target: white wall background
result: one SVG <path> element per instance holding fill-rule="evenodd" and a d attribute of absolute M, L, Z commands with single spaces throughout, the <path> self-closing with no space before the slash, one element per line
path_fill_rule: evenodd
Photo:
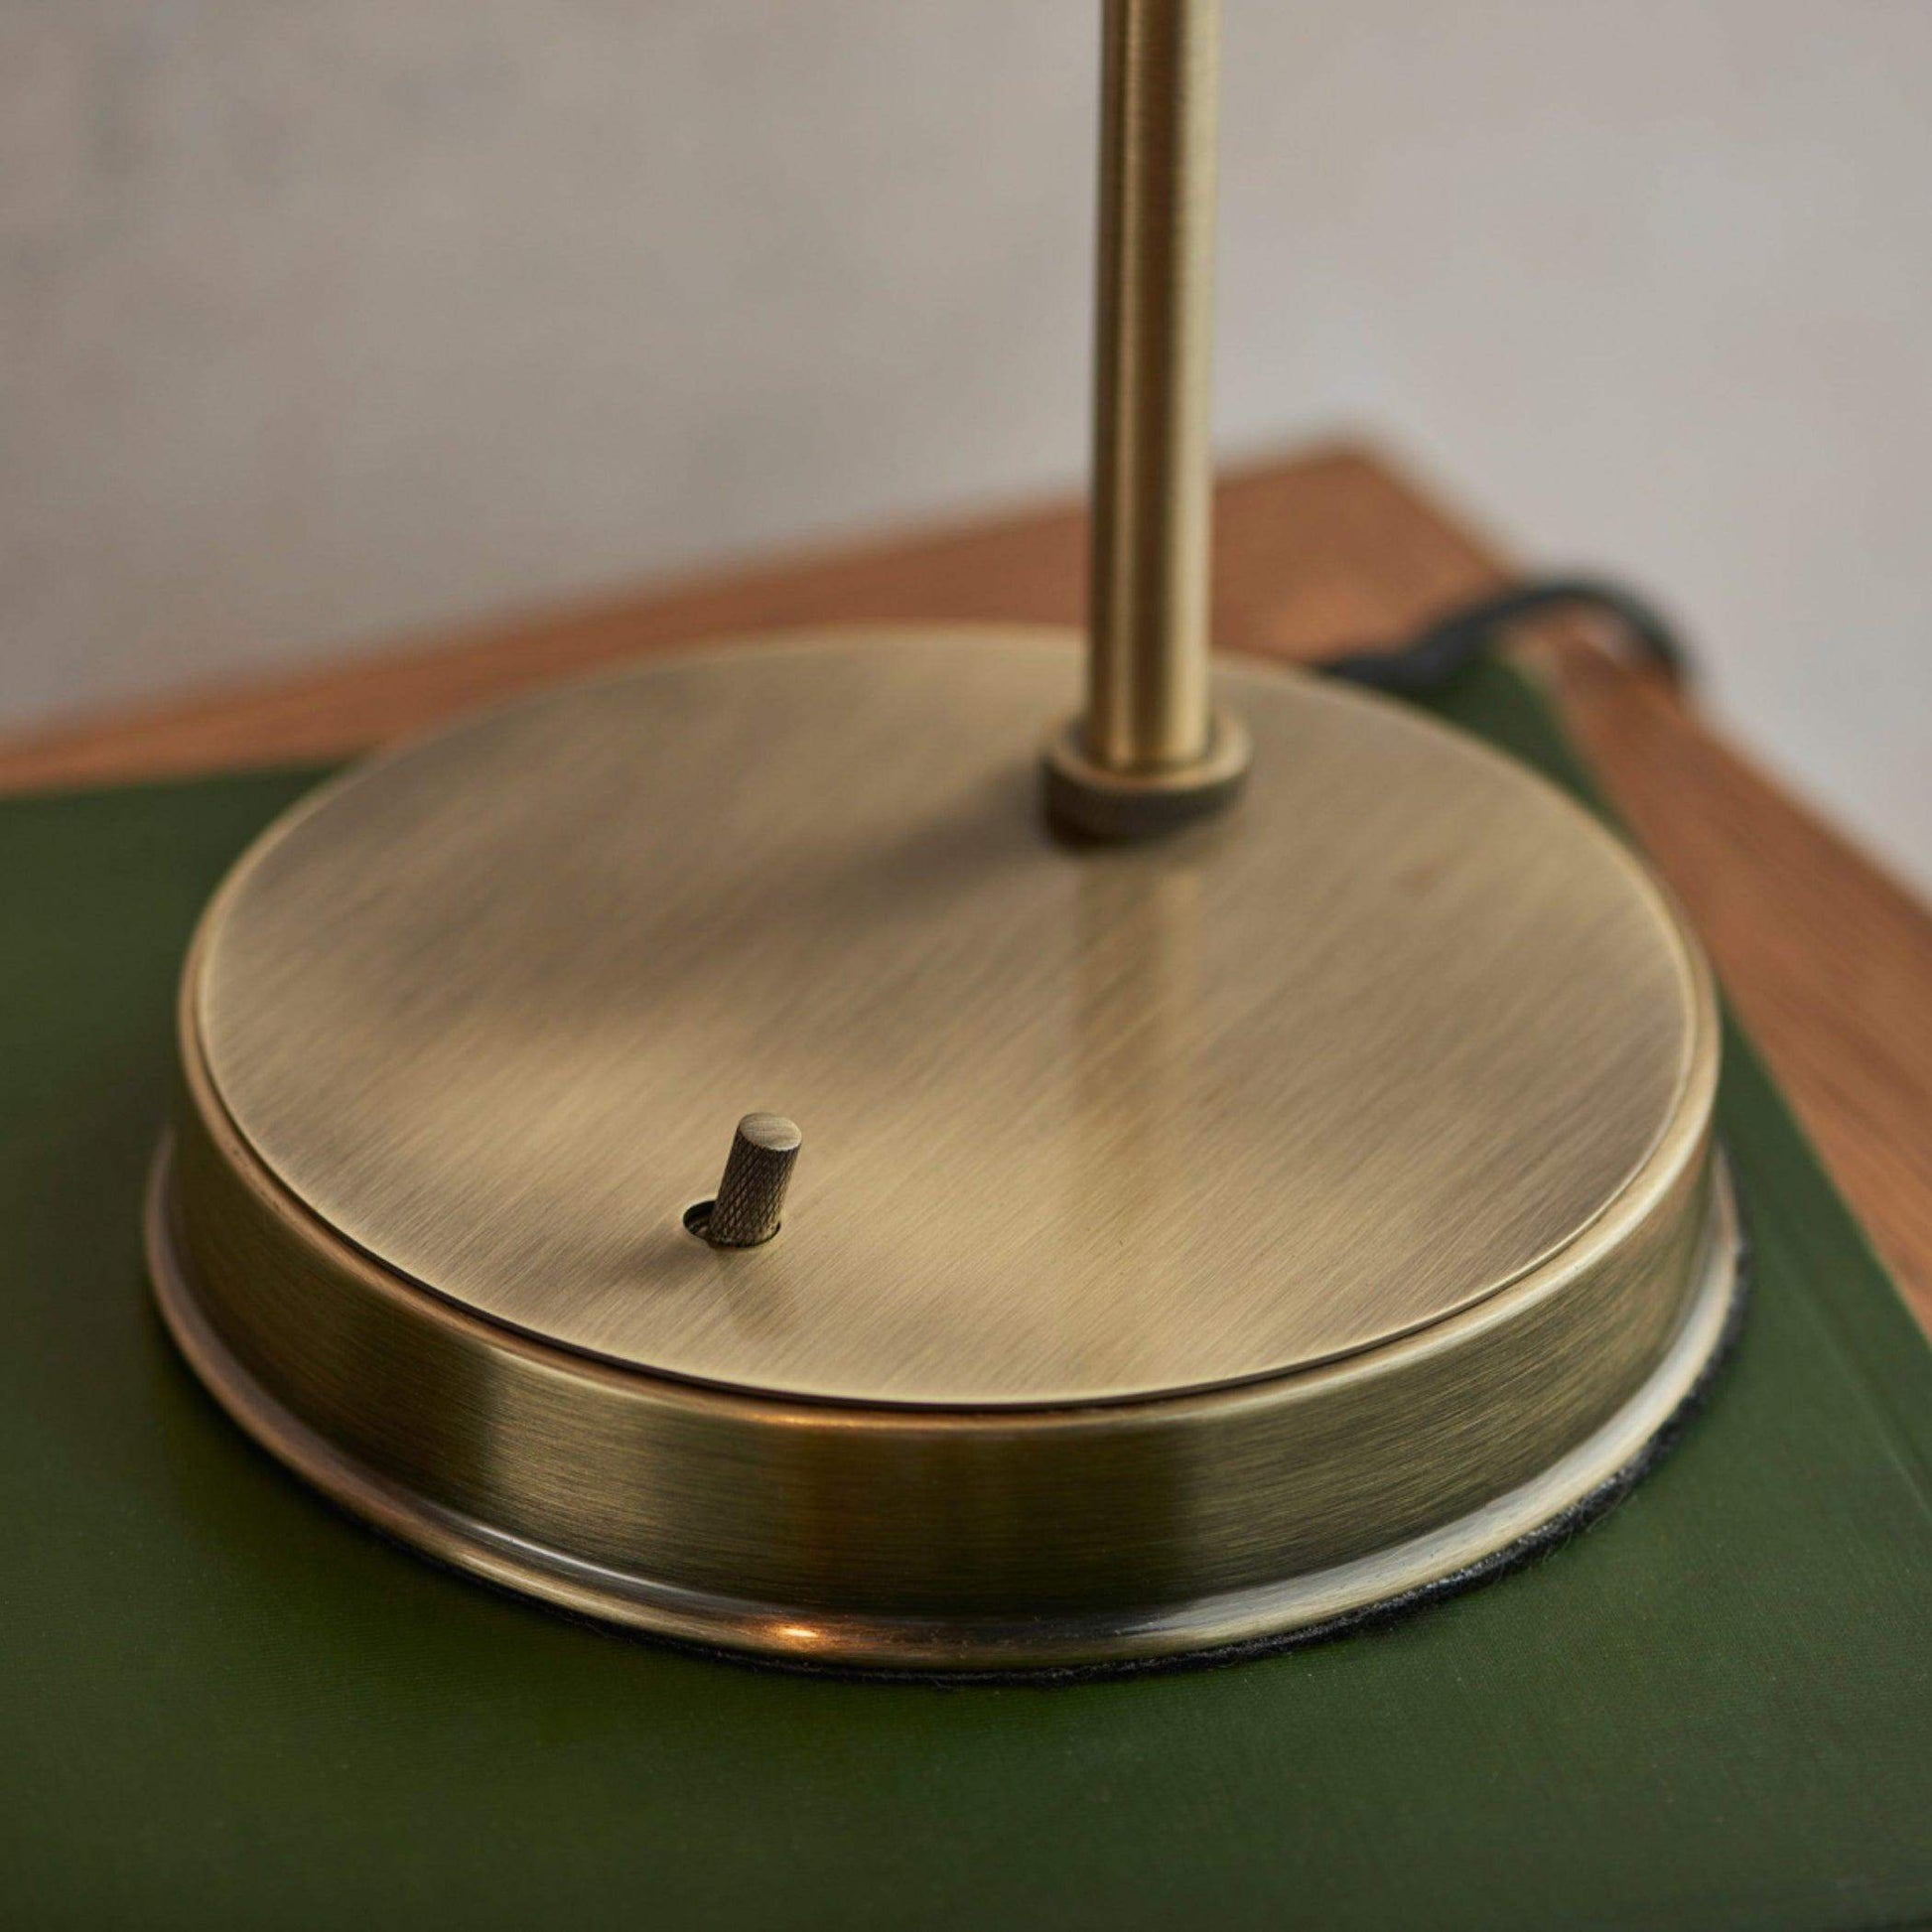
<path fill-rule="evenodd" d="M 1074 482 L 1083 462 L 1095 0 L 0 0 L 0 726 L 714 555 Z M 1932 4 L 1897 0 L 1228 0 L 1220 430 L 1229 450 L 1355 424 L 1389 437 L 1455 484 L 1529 557 L 1625 570 L 1692 621 L 1732 724 L 1925 886 L 1932 869 Z"/>

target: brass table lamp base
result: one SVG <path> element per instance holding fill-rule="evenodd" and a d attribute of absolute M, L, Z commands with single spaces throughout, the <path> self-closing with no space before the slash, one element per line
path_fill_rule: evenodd
<path fill-rule="evenodd" d="M 348 774 L 285 817 L 245 856 L 208 909 L 183 981 L 181 1105 L 149 1210 L 160 1306 L 190 1360 L 243 1428 L 341 1503 L 436 1556 L 578 1610 L 680 1638 L 842 1667 L 971 1670 L 1127 1663 L 1290 1633 L 1460 1573 L 1561 1517 L 1637 1457 L 1704 1373 L 1725 1327 L 1735 1271 L 1735 1217 L 1712 1139 L 1719 1026 L 1708 972 L 1659 890 L 1615 838 L 1538 777 L 1398 706 L 1274 668 L 1223 666 L 1216 685 L 1256 748 L 1241 803 L 1152 844 L 1086 847 L 1040 831 L 1041 729 L 1078 703 L 1078 641 L 1049 632 L 848 633 L 695 653 L 510 708 Z M 705 1240 L 703 1210 L 739 1117 L 769 1108 L 803 1134 L 775 1235 L 738 1248 Z"/>

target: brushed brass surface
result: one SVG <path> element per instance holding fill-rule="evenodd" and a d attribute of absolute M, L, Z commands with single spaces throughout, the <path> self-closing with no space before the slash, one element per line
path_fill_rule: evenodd
<path fill-rule="evenodd" d="M 1106 0 L 1103 25 L 1089 597 L 1090 637 L 1086 699 L 1075 746 L 1050 750 L 1048 805 L 1092 837 L 1138 837 L 1226 803 L 1237 791 L 1246 743 L 1238 732 L 1212 730 L 1208 670 L 1209 436 L 1220 0 Z"/>
<path fill-rule="evenodd" d="M 1710 1140 L 1719 1040 L 1710 979 L 1666 902 L 1624 849 L 1557 791 L 1483 748 L 1386 702 L 1270 668 L 1228 666 L 1222 678 L 1264 748 L 1249 808 L 1151 846 L 1072 849 L 1040 840 L 1031 807 L 1036 719 L 1078 684 L 1079 641 L 1055 633 L 834 634 L 692 654 L 496 713 L 330 785 L 268 832 L 216 895 L 183 977 L 181 1108 L 150 1215 L 156 1290 L 183 1350 L 245 1428 L 337 1499 L 439 1556 L 558 1602 L 662 1632 L 803 1659 L 954 1670 L 1144 1658 L 1301 1627 L 1478 1562 L 1587 1494 L 1662 1425 L 1715 1348 L 1733 1279 L 1734 1222 Z M 729 1252 L 692 1238 L 682 1215 L 715 1173 L 717 1120 L 780 1096 L 812 1137 L 776 1241 Z"/>
<path fill-rule="evenodd" d="M 1621 1308 L 1606 1303 L 1589 1324 L 1552 1323 L 1497 1389 L 1541 1387 L 1542 1400 L 1490 1414 L 1451 1376 L 1417 1372 L 1413 1340 L 1390 1383 L 1377 1365 L 1181 1401 L 1039 1417 L 928 1416 L 788 1408 L 607 1370 L 425 1306 L 409 1307 L 412 1291 L 345 1251 L 318 1320 L 298 1271 L 256 1310 L 246 1312 L 212 1299 L 181 1224 L 181 1180 L 167 1145 L 156 1161 L 147 1217 L 149 1263 L 163 1318 L 196 1371 L 242 1429 L 339 1504 L 433 1557 L 567 1609 L 651 1633 L 804 1665 L 962 1673 L 1137 1663 L 1302 1632 L 1456 1577 L 1530 1539 L 1629 1468 L 1707 1375 L 1732 1315 L 1738 1227 L 1721 1161 L 1674 1325 L 1661 1341 L 1640 1321 L 1653 1365 L 1619 1400 L 1565 1409 L 1591 1380 L 1579 1355 L 1615 1340 Z M 245 1252 L 200 1251 L 261 1269 Z"/>
<path fill-rule="evenodd" d="M 1577 1242 L 1618 1197 L 1704 1133 L 1717 1057 L 1709 987 L 1662 897 L 1619 844 L 1558 791 L 1477 744 L 1390 704 L 1268 667 L 1223 674 L 1263 752 L 1245 810 L 1152 847 L 1076 851 L 1039 838 L 1031 801 L 1035 724 L 1078 680 L 1078 649 L 1050 636 L 971 636 L 840 638 L 695 654 L 503 711 L 345 778 L 272 830 L 237 869 L 207 916 L 190 1020 L 223 1108 L 278 1181 L 356 1248 L 476 1313 L 624 1365 L 798 1398 L 952 1405 L 1090 1403 L 1272 1376 L 1367 1348 L 1474 1305 Z M 812 1130 L 779 1242 L 726 1255 L 690 1239 L 682 1213 L 716 1183 L 717 1122 L 778 1095 Z"/>

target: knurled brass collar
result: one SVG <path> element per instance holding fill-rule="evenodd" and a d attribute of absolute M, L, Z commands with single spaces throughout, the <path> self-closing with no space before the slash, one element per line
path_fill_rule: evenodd
<path fill-rule="evenodd" d="M 1107 842 L 1130 842 L 1157 836 L 1211 814 L 1232 803 L 1244 786 L 1252 759 L 1252 741 L 1237 716 L 1218 708 L 1211 714 L 1209 746 L 1201 759 L 1186 765 L 1122 772 L 1097 762 L 1087 748 L 1083 724 L 1078 718 L 1054 734 L 1041 754 L 1047 816 L 1056 827 L 1080 837 Z"/>

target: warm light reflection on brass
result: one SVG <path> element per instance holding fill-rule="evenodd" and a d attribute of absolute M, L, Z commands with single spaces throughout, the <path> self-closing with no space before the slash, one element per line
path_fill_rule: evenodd
<path fill-rule="evenodd" d="M 399 1535 L 517 1587 L 645 1627 L 787 1654 L 953 1668 L 1151 1655 L 1292 1626 L 1475 1560 L 1587 1492 L 1658 1427 L 1714 1345 L 1729 1291 L 1731 1221 L 1710 1153 L 1718 1035 L 1709 977 L 1657 890 L 1620 845 L 1557 792 L 1486 750 L 1392 705 L 1267 668 L 1228 666 L 1223 682 L 1264 748 L 1247 808 L 1152 846 L 1079 851 L 1040 838 L 1031 791 L 1037 721 L 1078 689 L 1078 640 L 1033 633 L 830 637 L 698 653 L 507 710 L 329 787 L 260 842 L 212 904 L 184 984 L 184 1106 L 152 1232 L 163 1305 L 189 1355 L 243 1423 L 313 1480 Z M 777 1240 L 733 1252 L 691 1238 L 681 1213 L 717 1180 L 719 1124 L 780 1096 L 811 1139 Z"/>

